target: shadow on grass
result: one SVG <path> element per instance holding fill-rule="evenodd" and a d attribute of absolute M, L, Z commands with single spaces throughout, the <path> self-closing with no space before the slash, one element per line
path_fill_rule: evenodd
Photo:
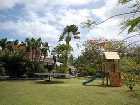
<path fill-rule="evenodd" d="M 44 80 L 40 81 L 36 81 L 35 83 L 40 84 L 63 84 L 65 82 L 63 81 L 53 81 Z"/>
<path fill-rule="evenodd" d="M 0 80 L 0 82 L 23 82 L 30 81 L 32 80 Z"/>
<path fill-rule="evenodd" d="M 87 85 L 83 85 L 86 86 L 90 86 L 101 87 L 105 88 L 112 87 L 118 87 L 120 86 L 115 86 L 103 85 L 104 84 L 97 85 L 89 84 Z"/>
<path fill-rule="evenodd" d="M 137 90 L 133 89 L 135 90 L 130 91 L 132 90 L 127 90 L 124 92 L 134 93 L 140 91 L 140 90 Z"/>
<path fill-rule="evenodd" d="M 140 99 L 140 95 L 139 92 L 140 90 L 135 90 L 129 91 L 131 90 L 126 90 L 125 93 L 127 93 L 128 97 L 133 98 Z"/>

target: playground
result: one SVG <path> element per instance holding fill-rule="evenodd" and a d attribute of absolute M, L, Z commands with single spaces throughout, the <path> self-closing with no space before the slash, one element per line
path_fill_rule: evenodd
<path fill-rule="evenodd" d="M 104 58 L 102 62 L 102 71 L 95 73 L 95 75 L 91 76 L 93 77 L 87 80 L 83 81 L 83 85 L 85 85 L 93 81 L 97 78 L 102 78 L 102 82 L 103 86 L 105 84 L 104 82 L 104 78 L 106 78 L 106 85 L 113 86 L 121 86 L 121 77 L 118 63 L 120 58 L 118 54 L 116 53 L 118 52 L 104 52 Z"/>
<path fill-rule="evenodd" d="M 1 81 L 0 84 L 0 105 L 94 105 L 139 105 L 140 101 L 140 85 L 136 85 L 135 89 L 136 90 L 131 92 L 125 85 L 120 87 L 109 87 L 105 86 L 105 87 L 101 85 L 102 81 L 101 79 L 97 79 L 93 82 L 86 86 L 81 85 L 81 81 L 85 80 L 87 78 L 73 78 L 71 79 L 55 79 L 49 83 L 41 80 L 30 80 L 32 81 L 26 80 L 19 80 Z"/>
<path fill-rule="evenodd" d="M 140 31 L 140 0 L 51 0 L 7 0 L 1 0 L 0 9 L 0 105 L 140 105 Z"/>

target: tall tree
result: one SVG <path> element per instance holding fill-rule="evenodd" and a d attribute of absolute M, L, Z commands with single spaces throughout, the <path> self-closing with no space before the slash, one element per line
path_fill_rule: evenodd
<path fill-rule="evenodd" d="M 101 63 L 102 59 L 102 55 L 103 49 L 106 43 L 106 40 L 100 39 L 98 40 L 94 39 L 92 40 L 93 39 L 89 40 L 85 41 L 86 42 L 82 45 L 84 45 L 84 49 L 81 56 L 80 56 L 76 59 L 75 66 L 79 71 L 84 73 L 84 75 L 87 74 L 91 74 L 91 76 L 94 72 L 99 71 L 102 69 Z"/>
<path fill-rule="evenodd" d="M 65 27 L 62 33 L 59 38 L 59 41 L 63 41 L 64 40 L 65 41 L 67 46 L 68 46 L 69 49 L 70 47 L 70 40 L 71 42 L 72 38 L 77 39 L 81 38 L 77 35 L 81 33 L 79 32 L 78 31 L 78 27 L 77 26 L 73 24 L 74 25 L 69 25 Z M 66 50 L 66 60 L 65 65 L 67 68 L 68 54 L 68 50 Z"/>
<path fill-rule="evenodd" d="M 46 43 L 42 43 L 42 45 L 41 52 L 44 57 L 44 61 L 47 55 L 48 56 L 49 47 L 48 42 L 44 42 Z"/>
<path fill-rule="evenodd" d="M 72 49 L 71 45 L 69 49 L 69 46 L 68 46 L 64 44 L 60 44 L 56 46 L 53 48 L 53 51 L 57 53 L 59 61 L 59 62 L 63 63 L 67 62 L 65 58 L 66 58 L 67 54 L 66 56 L 66 52 L 68 52 L 68 55 L 72 50 Z"/>
<path fill-rule="evenodd" d="M 35 60 L 39 59 L 41 51 L 41 45 L 42 43 L 41 38 L 36 39 L 32 38 L 31 39 L 27 38 L 26 37 L 25 42 L 27 47 L 26 48 L 27 52 L 30 53 L 31 53 L 32 58 L 31 59 L 31 60 Z M 31 55 L 27 55 L 29 56 Z"/>
<path fill-rule="evenodd" d="M 117 52 L 121 57 L 125 55 L 127 53 L 128 47 L 127 49 L 127 45 L 124 41 L 114 40 L 111 40 L 107 41 L 107 42 L 104 47 L 105 52 L 106 51 Z"/>
<path fill-rule="evenodd" d="M 35 40 L 35 60 L 39 60 L 41 53 L 41 48 L 42 42 L 41 38 L 37 38 L 39 39 Z"/>
<path fill-rule="evenodd" d="M 8 41 L 7 44 L 7 48 L 9 51 L 13 51 L 13 49 L 12 44 L 13 46 L 13 41 Z"/>

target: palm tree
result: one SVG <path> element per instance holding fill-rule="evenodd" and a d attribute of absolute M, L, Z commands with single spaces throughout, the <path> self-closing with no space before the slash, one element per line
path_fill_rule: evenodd
<path fill-rule="evenodd" d="M 6 50 L 13 51 L 18 49 L 19 47 L 19 41 L 18 40 L 12 41 L 8 41 L 7 38 L 2 38 L 4 39 L 0 39 L 0 48 L 1 46 L 2 50 Z"/>
<path fill-rule="evenodd" d="M 13 41 L 7 41 L 7 48 L 9 51 L 13 51 L 13 46 L 12 48 Z"/>
<path fill-rule="evenodd" d="M 13 49 L 17 50 L 18 48 L 19 41 L 17 39 L 13 41 L 12 44 Z"/>
<path fill-rule="evenodd" d="M 62 33 L 59 38 L 59 41 L 65 40 L 65 41 L 68 46 L 70 41 L 71 41 L 72 37 L 75 39 L 79 39 L 80 37 L 77 35 L 81 33 L 79 32 L 78 31 L 78 27 L 77 26 L 73 24 L 74 25 L 67 26 L 65 27 Z"/>
<path fill-rule="evenodd" d="M 31 49 L 31 42 L 29 38 L 26 38 L 24 42 L 26 43 L 26 55 L 29 60 L 30 58 L 30 56 L 32 52 Z"/>
<path fill-rule="evenodd" d="M 4 38 L 0 40 L 0 45 L 3 51 L 4 50 L 7 48 L 7 38 Z"/>
<path fill-rule="evenodd" d="M 31 55 L 32 58 L 30 59 L 33 61 L 34 60 L 38 60 L 40 56 L 41 51 L 40 47 L 41 49 L 41 45 L 42 43 L 41 38 L 36 39 L 32 38 L 31 39 L 27 38 L 26 37 L 25 42 L 27 47 L 26 48 L 27 52 L 29 53 L 30 51 Z"/>
<path fill-rule="evenodd" d="M 34 44 L 35 55 L 34 58 L 35 62 L 37 60 L 39 60 L 41 53 L 41 48 L 42 42 L 41 38 L 39 38 L 35 40 L 33 44 Z"/>
<path fill-rule="evenodd" d="M 46 43 L 42 43 L 42 45 L 41 52 L 44 57 L 44 61 L 47 55 L 48 57 L 49 45 L 48 47 L 48 42 L 44 42 Z"/>
<path fill-rule="evenodd" d="M 78 31 L 78 27 L 77 26 L 73 24 L 74 25 L 69 25 L 65 27 L 62 33 L 59 38 L 59 41 L 61 41 L 65 40 L 66 44 L 68 47 L 68 49 L 66 49 L 66 59 L 65 66 L 67 67 L 68 53 L 68 51 L 70 47 L 70 40 L 71 42 L 72 38 L 77 39 L 81 38 L 77 35 L 81 33 L 79 32 Z"/>
<path fill-rule="evenodd" d="M 17 39 L 14 41 L 13 42 L 14 45 L 18 45 L 19 43 L 19 41 Z"/>

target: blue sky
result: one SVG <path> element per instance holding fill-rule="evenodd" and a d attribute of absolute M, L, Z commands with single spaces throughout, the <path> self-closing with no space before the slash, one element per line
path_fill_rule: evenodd
<path fill-rule="evenodd" d="M 63 29 L 66 25 L 74 24 L 78 26 L 81 33 L 80 35 L 81 39 L 79 40 L 73 40 L 71 43 L 75 50 L 75 52 L 80 50 L 82 49 L 77 49 L 77 43 L 83 43 L 85 40 L 95 38 L 122 39 L 124 38 L 123 34 L 118 36 L 120 26 L 119 25 L 121 21 L 126 17 L 123 16 L 114 18 L 100 25 L 89 30 L 90 29 L 85 29 L 81 28 L 81 22 L 86 21 L 86 19 L 92 19 L 98 22 L 99 22 L 115 14 L 121 13 L 124 12 L 128 12 L 129 10 L 126 5 L 122 6 L 118 6 L 117 4 L 117 0 L 0 0 L 0 38 L 4 38 L 6 37 L 11 40 L 14 39 L 23 40 L 27 37 L 33 37 L 37 38 L 41 37 L 43 41 L 47 41 L 50 45 L 54 46 L 58 44 L 58 39 Z"/>

